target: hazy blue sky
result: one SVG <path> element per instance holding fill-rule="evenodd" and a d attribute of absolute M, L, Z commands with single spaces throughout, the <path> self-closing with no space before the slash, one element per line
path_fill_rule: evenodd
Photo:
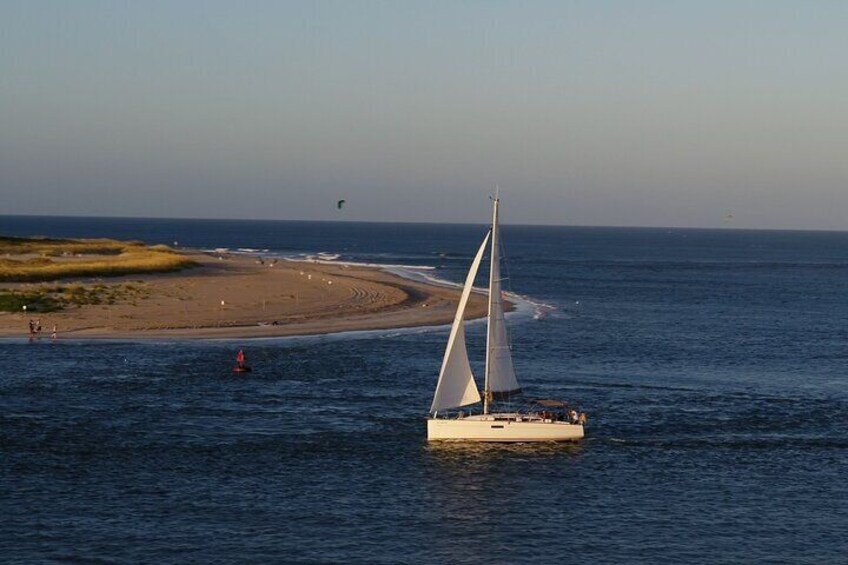
<path fill-rule="evenodd" d="M 729 212 L 736 227 L 848 229 L 848 1 L 566 2 L 412 2 L 18 1 L 0 0 L 0 214 L 40 214 L 485 222 L 491 186 L 500 183 L 507 223 L 718 226 Z M 333 209 L 337 198 L 349 201 L 343 214 Z"/>

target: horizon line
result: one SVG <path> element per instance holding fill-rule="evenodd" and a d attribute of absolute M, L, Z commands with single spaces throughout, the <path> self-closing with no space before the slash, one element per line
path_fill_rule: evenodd
<path fill-rule="evenodd" d="M 158 216 L 85 215 L 77 214 L 23 214 L 0 214 L 0 218 L 8 217 L 13 218 L 61 218 L 84 219 L 145 220 L 198 221 L 272 222 L 327 223 L 376 224 L 443 225 L 470 226 L 486 226 L 487 222 L 468 222 L 412 221 L 317 219 L 302 220 L 298 219 L 271 218 L 234 218 Z M 504 225 L 518 227 L 540 227 L 597 228 L 610 229 L 703 230 L 752 231 L 818 232 L 848 232 L 848 228 L 844 229 L 826 228 L 773 228 L 751 227 L 717 226 L 628 225 L 590 224 L 555 224 L 533 223 L 500 223 Z"/>

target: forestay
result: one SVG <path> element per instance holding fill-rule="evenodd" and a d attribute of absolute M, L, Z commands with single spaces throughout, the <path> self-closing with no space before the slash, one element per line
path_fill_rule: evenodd
<path fill-rule="evenodd" d="M 464 406 L 480 402 L 481 398 L 477 389 L 467 354 L 464 327 L 464 317 L 465 311 L 479 267 L 489 239 L 488 232 L 477 253 L 465 282 L 452 327 L 433 401 L 430 409 L 431 413 L 442 410 Z"/>

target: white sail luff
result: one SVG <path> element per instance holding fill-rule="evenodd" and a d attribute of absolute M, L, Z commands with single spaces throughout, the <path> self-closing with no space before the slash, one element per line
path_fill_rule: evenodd
<path fill-rule="evenodd" d="M 481 261 L 489 239 L 489 234 L 487 234 L 477 253 L 467 276 L 459 302 L 446 349 L 436 389 L 430 411 L 434 413 L 438 411 L 473 404 L 482 400 L 476 387 L 467 354 L 464 330 L 464 317 L 465 311 Z"/>

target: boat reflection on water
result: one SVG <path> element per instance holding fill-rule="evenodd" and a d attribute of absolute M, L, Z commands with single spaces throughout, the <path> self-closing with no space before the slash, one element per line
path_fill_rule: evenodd
<path fill-rule="evenodd" d="M 555 502 L 570 497 L 569 491 L 574 488 L 570 479 L 585 472 L 580 464 L 587 449 L 583 443 L 502 443 L 446 441 L 442 442 L 426 442 L 422 447 L 422 466 L 419 483 L 424 492 L 426 504 L 418 506 L 422 523 L 437 530 L 463 533 L 461 537 L 469 541 L 483 539 L 499 541 L 492 543 L 457 543 L 454 535 L 433 535 L 428 542 L 428 556 L 438 562 L 482 562 L 505 563 L 504 556 L 516 553 L 516 540 L 527 537 L 527 523 L 533 523 L 535 535 L 547 529 L 556 530 L 555 536 L 568 531 L 571 507 Z M 552 484 L 559 485 L 555 491 L 548 490 Z M 539 484 L 548 486 L 539 491 Z"/>
<path fill-rule="evenodd" d="M 577 442 L 538 442 L 497 444 L 485 442 L 465 441 L 445 441 L 441 442 L 429 442 L 424 445 L 426 456 L 437 463 L 453 465 L 467 469 L 471 466 L 484 464 L 499 463 L 504 461 L 517 462 L 528 461 L 543 458 L 562 457 L 565 461 L 578 459 L 585 452 L 585 444 Z"/>

